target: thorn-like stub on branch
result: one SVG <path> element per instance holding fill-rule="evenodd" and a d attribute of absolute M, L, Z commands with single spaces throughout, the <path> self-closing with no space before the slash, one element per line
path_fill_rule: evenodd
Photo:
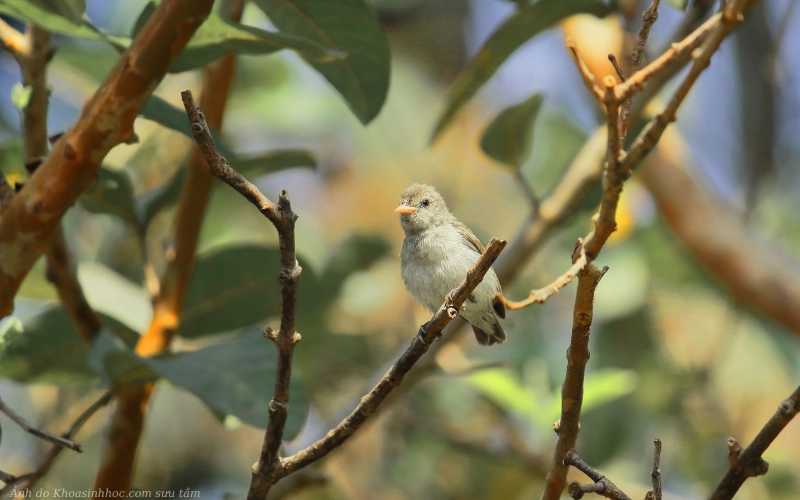
<path fill-rule="evenodd" d="M 268 406 L 270 414 L 273 414 L 279 411 L 284 410 L 285 412 L 286 406 L 287 405 L 274 399 L 272 399 L 269 404 Z"/>
<path fill-rule="evenodd" d="M 728 459 L 732 467 L 736 467 L 738 463 L 743 450 L 741 446 L 738 442 L 735 437 L 732 436 L 727 439 L 727 444 L 729 451 Z"/>
<path fill-rule="evenodd" d="M 295 332 L 292 337 L 291 339 L 293 344 L 295 344 L 299 343 L 302 338 L 301 334 L 299 332 Z"/>
<path fill-rule="evenodd" d="M 645 500 L 655 500 L 655 493 L 651 490 L 646 493 Z"/>
<path fill-rule="evenodd" d="M 582 498 L 584 493 L 579 482 L 574 481 L 569 484 L 568 488 L 568 492 L 570 496 L 574 499 L 579 500 Z"/>
<path fill-rule="evenodd" d="M 615 77 L 612 75 L 608 75 L 604 77 L 603 82 L 604 86 L 608 89 L 613 88 L 616 84 L 617 86 L 617 81 Z M 611 93 L 612 93 L 613 96 L 613 90 Z"/>
<path fill-rule="evenodd" d="M 559 420 L 555 421 L 553 425 L 553 429 L 556 434 L 558 435 L 560 432 L 561 423 L 560 418 Z"/>
<path fill-rule="evenodd" d="M 781 415 L 786 418 L 793 418 L 798 412 L 798 408 L 792 398 L 783 401 L 779 406 L 778 410 Z"/>
<path fill-rule="evenodd" d="M 268 325 L 263 332 L 265 337 L 266 338 L 275 342 L 277 341 L 277 332 L 270 327 Z"/>
<path fill-rule="evenodd" d="M 279 274 L 278 278 L 281 283 L 291 280 L 294 277 L 292 271 L 286 269 L 282 269 Z"/>
<path fill-rule="evenodd" d="M 192 131 L 194 135 L 201 134 L 204 130 L 204 128 L 201 122 L 193 122 L 191 125 Z"/>

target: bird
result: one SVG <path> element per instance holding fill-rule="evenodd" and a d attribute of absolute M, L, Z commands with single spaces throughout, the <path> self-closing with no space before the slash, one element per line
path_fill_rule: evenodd
<path fill-rule="evenodd" d="M 402 192 L 399 205 L 395 210 L 400 216 L 400 222 L 405 235 L 401 252 L 401 275 L 407 289 L 429 312 L 434 313 L 445 302 L 445 297 L 459 285 L 484 251 L 484 247 L 472 231 L 451 213 L 440 193 L 430 185 L 414 183 Z M 498 318 L 505 318 L 505 307 L 498 297 L 501 287 L 494 270 L 490 268 L 481 282 L 468 298 L 459 314 L 470 323 L 479 344 L 484 345 L 503 344 L 507 339 L 507 335 L 500 324 Z"/>

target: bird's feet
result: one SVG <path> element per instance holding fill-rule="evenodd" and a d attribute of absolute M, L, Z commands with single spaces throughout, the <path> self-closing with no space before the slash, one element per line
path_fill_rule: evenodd
<path fill-rule="evenodd" d="M 458 312 L 454 305 L 454 301 L 453 296 L 457 289 L 453 289 L 445 295 L 445 306 L 447 310 L 448 314 L 451 318 L 455 318 L 457 316 Z M 466 302 L 461 305 L 460 310 L 465 312 L 466 308 Z"/>
<path fill-rule="evenodd" d="M 420 326 L 418 332 L 417 337 L 419 341 L 426 345 L 430 345 L 432 342 L 436 341 L 441 340 L 443 335 L 441 331 L 436 334 L 433 339 L 429 343 L 426 339 L 427 335 L 427 331 L 426 329 L 427 323 Z"/>

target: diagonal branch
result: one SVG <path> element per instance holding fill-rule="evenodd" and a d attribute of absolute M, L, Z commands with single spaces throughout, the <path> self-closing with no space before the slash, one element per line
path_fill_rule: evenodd
<path fill-rule="evenodd" d="M 780 404 L 776 412 L 764 426 L 748 447 L 742 450 L 734 438 L 729 438 L 729 442 L 731 467 L 726 474 L 711 496 L 711 500 L 727 500 L 733 498 L 747 478 L 766 474 L 769 465 L 761 457 L 768 447 L 786 426 L 800 411 L 800 386 L 789 397 Z"/>
<path fill-rule="evenodd" d="M 209 14 L 213 0 L 165 0 L 158 6 L 156 11 L 130 46 L 121 56 L 114 68 L 95 94 L 86 104 L 77 123 L 56 142 L 51 153 L 21 190 L 9 202 L 0 221 L 0 318 L 13 312 L 13 299 L 24 277 L 46 248 L 63 214 L 92 183 L 102 160 L 113 147 L 134 138 L 133 123 L 137 114 L 195 31 Z"/>
<path fill-rule="evenodd" d="M 77 443 L 70 439 L 55 435 L 49 432 L 38 429 L 32 426 L 23 418 L 10 408 L 0 398 L 0 412 L 5 414 L 27 432 L 60 447 L 65 447 L 81 453 L 83 448 Z"/>
<path fill-rule="evenodd" d="M 572 482 L 569 487 L 569 493 L 572 498 L 577 499 L 582 498 L 583 494 L 588 492 L 595 493 L 613 500 L 632 500 L 623 492 L 610 480 L 598 471 L 589 465 L 579 457 L 574 449 L 570 449 L 566 454 L 564 458 L 564 465 L 573 466 L 585 474 L 595 482 L 593 484 L 583 485 L 577 482 Z"/>
<path fill-rule="evenodd" d="M 642 23 L 633 52 L 631 56 L 631 66 L 630 73 L 634 74 L 639 71 L 644 54 L 645 46 L 649 36 L 650 30 L 658 18 L 658 7 L 661 0 L 653 0 L 651 6 L 644 11 L 642 15 Z M 633 99 L 633 95 L 629 95 L 624 101 L 620 113 L 620 138 L 621 146 L 624 141 L 627 133 Z M 627 78 L 620 78 L 624 83 Z M 617 68 L 616 62 L 612 61 Z M 613 56 L 609 55 L 610 59 Z"/>

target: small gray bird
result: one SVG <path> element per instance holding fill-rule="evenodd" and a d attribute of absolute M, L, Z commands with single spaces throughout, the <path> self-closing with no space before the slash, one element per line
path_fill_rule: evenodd
<path fill-rule="evenodd" d="M 395 211 L 401 214 L 400 220 L 405 236 L 401 252 L 401 273 L 406 287 L 421 304 L 433 314 L 445 302 L 445 296 L 459 285 L 484 251 L 484 247 L 474 234 L 449 211 L 442 196 L 430 185 L 414 184 L 402 191 L 400 204 Z M 490 269 L 470 296 L 459 314 L 471 324 L 479 345 L 489 345 L 506 342 L 507 336 L 497 318 L 505 318 L 505 306 L 494 297 L 502 290 L 494 270 Z"/>

